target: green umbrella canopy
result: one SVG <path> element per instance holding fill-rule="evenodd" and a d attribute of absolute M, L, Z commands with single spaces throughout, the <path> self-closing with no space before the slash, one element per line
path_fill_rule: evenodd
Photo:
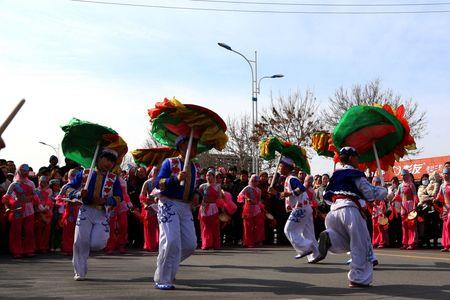
<path fill-rule="evenodd" d="M 346 111 L 333 131 L 333 144 L 338 149 L 347 146 L 355 147 L 359 154 L 359 161 L 372 170 L 376 169 L 376 160 L 373 145 L 375 143 L 381 163 L 381 167 L 385 170 L 406 153 L 406 149 L 412 149 L 416 146 L 414 140 L 410 134 L 410 129 L 407 121 L 404 116 L 405 111 L 403 105 L 394 110 L 390 105 L 378 106 L 361 106 L 352 107 Z"/>
<path fill-rule="evenodd" d="M 296 166 L 301 169 L 308 174 L 310 174 L 310 166 L 307 157 L 305 149 L 301 147 L 285 141 L 279 139 L 275 137 L 271 137 L 262 139 L 259 144 L 260 150 L 260 156 L 265 160 L 271 160 L 275 158 L 275 152 L 279 152 L 280 154 L 293 160 Z"/>
<path fill-rule="evenodd" d="M 119 157 L 127 152 L 126 143 L 119 137 L 117 132 L 108 127 L 86 121 L 83 121 L 73 117 L 68 124 L 61 127 L 65 134 L 62 143 L 62 149 L 65 156 L 66 157 L 80 164 L 86 168 L 90 167 L 95 151 L 98 142 L 100 142 L 100 146 L 104 147 L 112 144 L 117 145 L 114 150 L 118 150 Z"/>

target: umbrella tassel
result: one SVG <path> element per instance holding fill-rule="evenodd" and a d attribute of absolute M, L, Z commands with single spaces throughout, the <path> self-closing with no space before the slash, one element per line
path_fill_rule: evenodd
<path fill-rule="evenodd" d="M 270 185 L 270 188 L 273 188 L 280 175 L 279 176 L 278 169 L 278 168 L 281 162 L 283 155 L 280 154 L 280 156 L 276 165 L 276 168 L 275 173 L 272 179 L 272 181 Z"/>

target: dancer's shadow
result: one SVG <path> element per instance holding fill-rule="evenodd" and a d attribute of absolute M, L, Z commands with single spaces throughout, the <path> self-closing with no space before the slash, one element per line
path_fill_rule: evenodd
<path fill-rule="evenodd" d="M 432 299 L 448 299 L 449 295 L 448 290 L 450 289 L 450 285 L 440 286 L 408 285 L 388 285 L 376 286 L 362 289 L 358 288 L 347 288 L 327 287 L 325 282 L 322 286 L 317 286 L 301 282 L 283 280 L 243 278 L 227 278 L 223 279 L 209 279 L 177 280 L 177 290 L 183 290 L 183 286 L 189 286 L 184 290 L 218 293 L 241 293 L 244 299 L 246 293 L 272 293 L 276 295 L 301 295 L 302 297 L 313 296 L 354 296 L 362 293 L 375 295 L 383 297 L 394 297 Z"/>
<path fill-rule="evenodd" d="M 374 272 L 387 271 L 409 271 L 432 272 L 448 272 L 450 275 L 450 263 L 440 262 L 435 262 L 434 264 L 430 265 L 426 265 L 404 264 L 386 264 L 382 263 L 374 269 L 376 271 Z"/>
<path fill-rule="evenodd" d="M 189 265 L 183 264 L 183 266 L 193 268 L 223 269 L 249 270 L 253 271 L 264 270 L 274 270 L 283 273 L 296 273 L 319 274 L 324 274 L 341 273 L 346 271 L 345 265 L 341 268 L 317 267 L 313 265 L 306 264 L 295 267 L 291 266 L 287 267 L 288 266 L 279 266 L 281 267 L 273 266 L 259 266 L 225 265 L 209 265 L 211 266 L 203 265 Z"/>

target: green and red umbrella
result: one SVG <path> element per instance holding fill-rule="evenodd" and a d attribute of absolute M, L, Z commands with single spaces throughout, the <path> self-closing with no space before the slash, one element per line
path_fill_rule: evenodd
<path fill-rule="evenodd" d="M 284 156 L 289 158 L 293 160 L 296 166 L 301 169 L 308 174 L 310 174 L 310 166 L 307 157 L 305 149 L 300 146 L 298 146 L 286 141 L 284 141 L 276 137 L 269 137 L 261 140 L 259 144 L 260 150 L 260 156 L 265 160 L 271 160 L 275 158 L 275 153 L 277 152 Z"/>
<path fill-rule="evenodd" d="M 104 147 L 117 151 L 118 155 L 118 162 L 121 161 L 128 150 L 126 142 L 120 137 L 116 131 L 108 127 L 74 118 L 73 117 L 68 124 L 61 127 L 65 134 L 62 141 L 62 148 L 64 156 L 80 164 L 84 167 L 87 168 L 91 166 L 96 152 L 97 146 Z"/>
<path fill-rule="evenodd" d="M 346 111 L 333 131 L 333 144 L 338 149 L 345 146 L 349 146 L 353 147 L 358 151 L 361 168 L 373 171 L 377 169 L 377 155 L 379 158 L 379 167 L 384 170 L 388 170 L 397 161 L 407 153 L 407 150 L 411 150 L 415 149 L 415 142 L 410 132 L 410 127 L 405 117 L 405 107 L 402 105 L 395 109 L 388 105 L 382 106 L 356 106 L 352 107 Z M 338 156 L 335 156 L 335 161 L 339 160 Z"/>
<path fill-rule="evenodd" d="M 169 147 L 154 147 L 156 148 L 141 149 L 137 149 L 131 152 L 134 160 L 137 165 L 146 167 L 150 166 L 159 165 L 167 158 L 176 156 L 179 154 L 178 151 Z"/>
<path fill-rule="evenodd" d="M 330 146 L 332 143 L 332 138 L 330 133 L 329 132 L 321 131 L 317 131 L 312 134 L 311 139 L 311 145 L 312 147 L 316 152 L 319 156 L 332 157 L 334 156 L 334 152 L 333 152 L 329 150 Z"/>
<path fill-rule="evenodd" d="M 161 102 L 157 102 L 154 108 L 148 110 L 151 124 L 151 134 L 155 140 L 164 145 L 176 149 L 175 142 L 178 136 L 182 135 L 189 136 L 193 129 L 193 138 L 198 140 L 197 150 L 199 154 L 214 148 L 220 151 L 225 148 L 228 138 L 225 132 L 227 128 L 225 122 L 214 112 L 206 108 L 192 104 L 183 104 L 174 98 L 170 100 L 166 98 Z"/>

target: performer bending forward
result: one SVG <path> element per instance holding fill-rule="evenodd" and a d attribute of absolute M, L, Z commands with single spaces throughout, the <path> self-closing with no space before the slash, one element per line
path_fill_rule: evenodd
<path fill-rule="evenodd" d="M 192 163 L 188 161 L 187 171 L 182 171 L 188 146 L 188 137 L 184 136 L 179 136 L 176 141 L 176 145 L 182 157 L 167 158 L 162 164 L 161 169 L 157 177 L 156 186 L 161 192 L 158 204 L 158 220 L 160 233 L 159 242 L 159 252 L 157 260 L 157 268 L 154 276 L 155 288 L 163 290 L 171 290 L 175 288 L 173 284 L 180 262 L 184 260 L 194 253 L 197 245 L 197 241 L 191 209 L 191 204 L 194 197 L 194 190 L 196 186 L 196 166 Z M 197 152 L 197 141 L 193 140 L 190 158 L 194 158 Z M 184 185 L 179 184 L 184 180 Z"/>
<path fill-rule="evenodd" d="M 334 253 L 344 253 L 350 251 L 352 260 L 350 264 L 350 270 L 348 274 L 349 284 L 350 287 L 365 287 L 371 285 L 373 274 L 373 266 L 372 261 L 373 253 L 371 240 L 361 208 L 360 199 L 371 201 L 375 199 L 384 199 L 387 194 L 387 190 L 383 187 L 374 187 L 367 180 L 365 174 L 357 169 L 358 163 L 358 155 L 355 149 L 351 147 L 345 147 L 340 150 L 340 160 L 343 165 L 343 168 L 334 172 L 326 189 L 324 197 L 327 201 L 332 201 L 331 209 L 325 220 L 326 230 L 320 233 L 319 240 L 319 256 L 311 262 L 314 263 L 319 262 L 326 257 L 328 249 Z"/>
<path fill-rule="evenodd" d="M 115 166 L 118 155 L 114 150 L 104 148 L 101 152 L 97 161 L 97 166 L 95 170 L 91 170 L 93 173 L 92 177 L 86 190 L 77 191 L 81 188 L 85 186 L 89 171 L 80 172 L 68 183 L 65 191 L 70 199 L 77 198 L 81 199 L 83 203 L 79 210 L 78 218 L 76 223 L 73 250 L 73 263 L 75 274 L 74 279 L 78 281 L 84 280 L 87 273 L 87 260 L 89 256 L 90 250 L 98 251 L 104 249 L 107 243 L 109 236 L 109 226 L 107 214 L 108 207 L 114 207 L 123 200 L 121 185 L 118 176 L 111 171 Z"/>

